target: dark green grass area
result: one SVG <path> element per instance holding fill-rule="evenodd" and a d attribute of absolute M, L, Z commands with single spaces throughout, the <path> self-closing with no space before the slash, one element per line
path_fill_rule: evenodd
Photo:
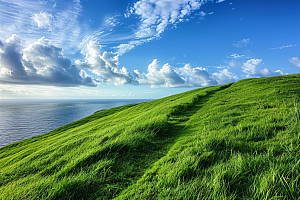
<path fill-rule="evenodd" d="M 133 104 L 96 112 L 95 114 L 45 134 L 0 148 L 0 199 L 169 199 L 300 199 L 300 97 L 300 74 L 276 77 L 244 80 L 231 84 L 198 89 L 146 103 Z"/>

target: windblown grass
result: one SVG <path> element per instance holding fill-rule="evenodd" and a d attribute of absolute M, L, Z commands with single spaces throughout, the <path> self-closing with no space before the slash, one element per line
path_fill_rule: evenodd
<path fill-rule="evenodd" d="M 233 84 L 203 88 L 145 103 L 133 104 L 97 112 L 93 115 L 55 130 L 47 134 L 9 145 L 0 149 L 0 199 L 165 199 L 298 199 L 300 195 L 300 97 L 300 74 L 275 77 L 243 80 Z"/>

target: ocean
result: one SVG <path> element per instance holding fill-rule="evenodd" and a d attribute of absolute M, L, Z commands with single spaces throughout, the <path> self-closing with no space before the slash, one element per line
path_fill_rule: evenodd
<path fill-rule="evenodd" d="M 79 100 L 71 100 L 0 100 L 0 147 L 19 141 L 49 132 L 57 128 L 88 116 L 99 110 L 125 105 L 127 104 L 144 102 L 151 100 L 139 99 L 129 99 L 121 100 L 117 99 L 109 100 L 94 100 L 89 99 Z"/>

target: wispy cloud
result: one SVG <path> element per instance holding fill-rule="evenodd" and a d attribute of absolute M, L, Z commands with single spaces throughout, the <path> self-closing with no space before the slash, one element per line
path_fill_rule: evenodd
<path fill-rule="evenodd" d="M 89 29 L 85 32 L 82 40 L 78 46 L 81 51 L 81 53 L 86 54 L 88 50 L 87 49 L 88 44 L 91 42 L 100 42 L 105 44 L 116 43 L 117 45 L 121 43 L 122 42 L 130 40 L 134 38 L 134 36 L 130 33 L 126 33 L 128 32 L 127 30 L 125 35 L 123 30 L 121 34 L 117 33 L 115 29 L 123 23 L 119 22 L 122 20 L 123 16 L 116 14 L 116 15 L 109 18 L 102 23 L 99 28 L 93 29 Z"/>
<path fill-rule="evenodd" d="M 299 45 L 297 44 L 293 45 L 291 44 L 289 45 L 287 45 L 279 47 L 273 48 L 269 48 L 272 50 L 279 50 L 287 48 L 295 47 Z"/>
<path fill-rule="evenodd" d="M 128 8 L 128 12 L 123 15 L 117 14 L 109 18 L 98 28 L 93 28 L 88 24 L 82 24 L 78 22 L 83 10 L 79 0 L 75 0 L 57 1 L 53 0 L 49 1 L 19 0 L 9 2 L 5 0 L 0 0 L 0 8 L 2 12 L 0 12 L 0 40 L 4 40 L 12 35 L 17 33 L 24 45 L 29 45 L 43 36 L 49 39 L 54 45 L 64 47 L 65 54 L 71 54 L 81 49 L 83 53 L 88 52 L 86 48 L 90 41 L 96 41 L 109 46 L 117 54 L 122 55 L 127 52 L 140 45 L 161 37 L 166 28 L 174 26 L 181 22 L 187 21 L 189 16 L 203 5 L 209 1 L 207 0 L 145 0 L 138 0 L 132 6 Z M 202 11 L 199 13 L 200 19 L 204 20 L 206 15 L 214 13 L 206 13 Z M 212 0 L 218 3 L 225 0 Z"/>
<path fill-rule="evenodd" d="M 129 8 L 127 13 L 124 16 L 128 18 L 133 15 L 138 17 L 140 20 L 138 27 L 134 33 L 135 39 L 126 44 L 122 44 L 117 48 L 121 49 L 117 52 L 120 54 L 123 54 L 132 49 L 136 46 L 140 45 L 144 43 L 160 37 L 167 27 L 171 25 L 176 26 L 177 23 L 185 21 L 187 16 L 191 15 L 192 12 L 199 9 L 199 8 L 208 1 L 204 0 L 172 0 L 174 1 L 166 0 L 158 0 L 154 1 L 150 0 L 141 0 L 136 2 L 133 6 Z M 202 12 L 202 19 L 206 14 L 203 17 L 204 12 Z"/>
<path fill-rule="evenodd" d="M 205 16 L 208 14 L 202 11 L 200 11 L 200 12 L 195 15 L 199 15 L 200 16 L 200 20 L 205 20 Z"/>
<path fill-rule="evenodd" d="M 294 58 L 290 58 L 289 61 L 289 62 L 297 67 L 300 67 L 300 59 L 299 61 L 298 57 L 292 57 Z"/>
<path fill-rule="evenodd" d="M 246 57 L 244 56 L 246 55 L 233 54 L 229 57 L 227 58 L 238 59 Z"/>
<path fill-rule="evenodd" d="M 0 29 L 0 39 L 4 40 L 12 35 L 17 33 L 19 37 L 23 39 L 26 45 L 30 44 L 40 38 L 44 36 L 52 41 L 52 43 L 58 46 L 63 46 L 70 51 L 76 49 L 78 44 L 81 40 L 83 30 L 81 29 L 77 20 L 82 10 L 82 8 L 79 1 L 74 1 L 74 0 L 54 2 L 55 1 L 45 1 L 23 0 L 8 1 L 0 0 L 0 22 L 1 20 Z"/>
<path fill-rule="evenodd" d="M 238 48 L 242 48 L 247 47 L 250 42 L 250 38 L 246 39 L 243 39 L 239 41 L 238 42 L 233 44 L 233 46 L 237 47 Z"/>

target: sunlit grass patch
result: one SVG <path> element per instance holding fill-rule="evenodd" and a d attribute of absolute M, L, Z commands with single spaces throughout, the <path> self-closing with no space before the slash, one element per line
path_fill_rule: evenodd
<path fill-rule="evenodd" d="M 0 199 L 163 199 L 297 199 L 300 195 L 300 110 L 300 74 L 276 77 L 244 80 L 232 84 L 198 89 L 149 102 L 129 105 L 97 112 L 93 115 L 55 130 L 47 134 L 9 145 L 0 149 Z"/>

